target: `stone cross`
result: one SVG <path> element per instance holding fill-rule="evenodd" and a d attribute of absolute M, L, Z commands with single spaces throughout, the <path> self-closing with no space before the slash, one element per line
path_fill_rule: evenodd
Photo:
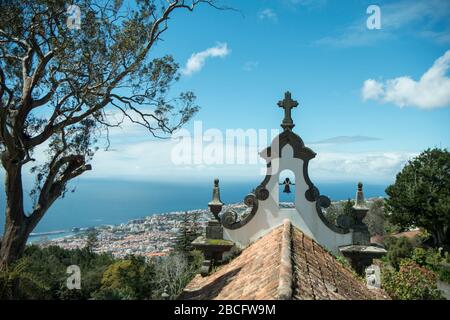
<path fill-rule="evenodd" d="M 283 100 L 278 102 L 278 106 L 284 109 L 284 118 L 282 122 L 281 127 L 285 130 L 292 130 L 292 129 L 295 125 L 291 117 L 291 109 L 298 106 L 298 102 L 294 100 L 292 100 L 291 96 L 291 92 L 287 91 Z"/>

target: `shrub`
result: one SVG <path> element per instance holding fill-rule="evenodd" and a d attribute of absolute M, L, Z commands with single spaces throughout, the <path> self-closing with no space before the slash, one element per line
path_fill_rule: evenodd
<path fill-rule="evenodd" d="M 33 245 L 26 248 L 24 256 L 28 259 L 29 263 L 27 271 L 42 282 L 48 289 L 37 292 L 33 298 L 40 299 L 90 299 L 93 292 L 101 287 L 101 281 L 103 273 L 109 265 L 113 263 L 114 259 L 109 255 L 105 254 L 95 254 L 87 248 L 80 249 L 68 250 L 55 246 L 50 246 L 43 249 Z M 81 290 L 69 290 L 66 285 L 67 275 L 66 270 L 69 265 L 78 265 L 81 270 Z"/>
<path fill-rule="evenodd" d="M 105 271 L 101 281 L 102 285 L 100 289 L 92 295 L 96 299 L 150 299 L 152 295 L 154 271 L 154 266 L 145 262 L 145 260 L 141 257 L 129 256 L 122 260 L 119 260 L 110 265 Z"/>
<path fill-rule="evenodd" d="M 450 283 L 450 264 L 448 261 L 448 253 L 443 257 L 439 251 L 440 250 L 430 248 L 430 249 L 419 248 L 415 248 L 412 254 L 411 259 L 421 266 L 423 266 L 435 272 L 439 275 L 439 279 L 445 282 Z"/>
<path fill-rule="evenodd" d="M 410 240 L 404 237 L 397 238 L 390 238 L 386 243 L 388 249 L 387 258 L 391 265 L 398 270 L 401 259 L 408 258 L 411 256 L 413 249 L 413 245 Z"/>
<path fill-rule="evenodd" d="M 12 268 L 8 268 L 0 271 L 0 300 L 23 299 L 32 299 L 38 297 L 41 293 L 43 291 L 48 289 L 44 283 L 43 283 L 32 274 L 26 271 L 29 266 L 29 260 L 25 258 L 22 258 L 15 263 Z"/>
<path fill-rule="evenodd" d="M 398 271 L 388 267 L 383 269 L 382 278 L 382 284 L 384 289 L 393 299 L 406 300 L 436 300 L 443 299 L 440 292 L 437 287 L 436 283 L 437 277 L 435 273 L 426 268 L 419 265 L 414 261 L 410 259 L 404 259 L 400 261 Z"/>
<path fill-rule="evenodd" d="M 371 236 L 376 235 L 384 235 L 384 206 L 383 208 L 384 203 L 384 199 L 376 199 L 370 206 L 370 208 L 366 216 L 363 221 L 368 227 Z"/>
<path fill-rule="evenodd" d="M 24 258 L 6 270 L 0 271 L 0 300 L 5 299 L 99 299 L 161 299 L 161 294 L 166 291 L 172 299 L 176 298 L 183 288 L 195 275 L 202 263 L 203 257 L 201 252 L 193 251 L 188 254 L 175 253 L 161 259 L 152 259 L 148 262 L 142 257 L 128 256 L 123 259 L 116 259 L 108 254 L 97 254 L 87 247 L 80 249 L 68 250 L 55 246 L 43 248 L 33 245 L 26 247 Z M 79 265 L 81 272 L 81 290 L 68 290 L 66 283 L 68 275 L 66 271 L 69 265 Z"/>

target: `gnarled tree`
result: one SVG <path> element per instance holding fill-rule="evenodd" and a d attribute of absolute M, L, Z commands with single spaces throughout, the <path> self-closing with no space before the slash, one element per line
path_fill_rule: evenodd
<path fill-rule="evenodd" d="M 25 0 L 18 2 L 0 1 L 0 143 L 1 161 L 5 176 L 6 208 L 6 222 L 0 249 L 0 269 L 4 268 L 21 256 L 29 235 L 53 203 L 66 192 L 69 181 L 91 169 L 89 162 L 96 149 L 96 138 L 113 126 L 120 126 L 125 119 L 146 127 L 151 134 L 157 137 L 167 136 L 188 121 L 198 110 L 193 92 L 185 92 L 176 97 L 167 97 L 172 83 L 178 80 L 178 66 L 170 55 L 153 59 L 150 53 L 168 27 L 168 21 L 174 11 L 183 9 L 191 11 L 203 3 L 214 6 L 214 1 L 208 0 L 138 0 L 132 1 L 75 0 L 71 2 L 56 0 Z M 36 184 L 31 194 L 35 203 L 30 213 L 24 210 L 24 190 L 22 178 L 24 167 L 30 166 L 36 177 Z M 45 149 L 49 161 L 38 163 L 32 157 L 37 148 Z M 78 12 L 81 24 L 77 24 Z"/>

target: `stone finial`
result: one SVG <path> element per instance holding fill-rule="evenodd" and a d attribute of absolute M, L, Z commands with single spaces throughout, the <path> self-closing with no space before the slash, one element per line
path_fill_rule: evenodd
<path fill-rule="evenodd" d="M 358 182 L 358 187 L 355 199 L 355 203 L 354 208 L 359 209 L 367 209 L 363 191 L 363 186 L 362 182 Z"/>
<path fill-rule="evenodd" d="M 212 196 L 212 200 L 208 204 L 209 209 L 217 220 L 209 220 L 205 229 L 205 236 L 200 236 L 192 242 L 192 246 L 196 249 L 202 251 L 204 255 L 204 260 L 200 272 L 202 276 L 206 276 L 212 269 L 215 264 L 222 261 L 224 252 L 229 252 L 234 245 L 233 241 L 225 240 L 223 238 L 223 228 L 220 221 L 219 215 L 224 205 L 220 198 L 219 178 L 215 178 Z"/>
<path fill-rule="evenodd" d="M 354 228 L 353 240 L 353 244 L 362 244 L 367 245 L 370 241 L 370 236 L 367 225 L 364 224 L 363 220 L 367 214 L 369 210 L 366 203 L 364 196 L 363 189 L 363 185 L 360 181 L 358 184 L 358 188 L 356 193 L 355 204 L 352 209 L 352 214 L 354 221 L 353 230 Z"/>
<path fill-rule="evenodd" d="M 292 130 L 292 129 L 295 125 L 293 122 L 291 115 L 291 109 L 297 107 L 299 103 L 291 98 L 291 94 L 288 90 L 285 94 L 284 99 L 278 102 L 278 106 L 284 109 L 284 118 L 281 124 L 281 127 L 285 130 Z"/>
<path fill-rule="evenodd" d="M 218 215 L 221 211 L 223 206 L 223 202 L 221 201 L 220 196 L 219 180 L 217 177 L 214 181 L 214 185 L 213 190 L 212 199 L 208 204 L 208 206 L 210 210 L 218 221 L 220 220 Z"/>
<path fill-rule="evenodd" d="M 359 181 L 354 207 L 353 205 L 352 215 L 355 223 L 352 226 L 353 231 L 352 238 L 352 244 L 347 246 L 340 247 L 339 250 L 350 263 L 355 270 L 360 275 L 364 275 L 364 271 L 366 267 L 372 264 L 374 258 L 379 258 L 386 254 L 386 250 L 382 248 L 370 244 L 370 234 L 367 226 L 363 221 L 369 209 L 366 204 L 363 192 L 363 184 Z"/>

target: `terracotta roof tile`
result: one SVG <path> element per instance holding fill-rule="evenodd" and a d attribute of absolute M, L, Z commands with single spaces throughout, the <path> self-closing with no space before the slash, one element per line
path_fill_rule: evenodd
<path fill-rule="evenodd" d="M 189 283 L 179 299 L 255 299 L 260 300 L 284 298 L 299 299 L 388 299 L 387 295 L 381 290 L 369 290 L 362 281 L 335 259 L 335 257 L 310 238 L 305 235 L 297 228 L 292 226 L 288 220 L 284 223 L 243 250 L 240 255 L 210 275 L 205 277 L 198 275 Z M 285 255 L 283 260 L 281 255 Z"/>
<path fill-rule="evenodd" d="M 407 237 L 405 238 L 411 239 L 419 235 L 423 234 L 423 230 L 418 229 L 416 230 L 412 230 L 399 233 L 392 235 L 397 238 L 403 237 Z"/>

